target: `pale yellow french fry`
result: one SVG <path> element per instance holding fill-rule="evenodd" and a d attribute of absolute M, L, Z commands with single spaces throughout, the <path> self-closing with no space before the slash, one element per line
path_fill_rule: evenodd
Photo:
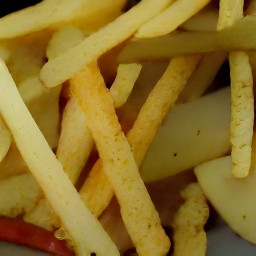
<path fill-rule="evenodd" d="M 85 165 L 93 147 L 94 143 L 89 130 L 87 126 L 86 118 L 82 109 L 78 103 L 76 97 L 75 99 L 72 95 L 65 108 L 61 125 L 61 132 L 60 136 L 57 150 L 56 155 L 58 159 L 61 163 L 65 172 L 67 173 L 72 183 L 75 184 L 82 170 Z"/>
<path fill-rule="evenodd" d="M 246 53 L 238 51 L 239 52 L 231 52 L 229 55 L 231 86 L 231 115 L 230 134 L 232 162 L 232 174 L 238 178 L 243 178 L 248 175 L 251 164 L 251 153 L 254 118 L 254 106 L 253 83 L 252 73 L 248 55 Z M 231 26 L 238 20 L 243 17 L 244 0 L 228 1 L 224 1 L 220 1 L 219 16 L 217 27 L 218 30 Z"/>
<path fill-rule="evenodd" d="M 121 214 L 127 230 L 130 235 L 133 242 L 139 255 L 165 255 L 168 251 L 170 246 L 170 242 L 161 225 L 159 217 L 149 196 L 140 175 L 129 144 L 123 132 L 116 116 L 112 98 L 104 83 L 104 81 L 97 66 L 93 64 L 86 66 L 76 75 L 71 80 L 71 87 L 73 92 L 78 99 L 86 115 L 88 126 L 94 139 L 101 158 L 104 171 L 112 185 L 120 205 Z"/>
<path fill-rule="evenodd" d="M 9 128 L 20 151 L 31 172 L 37 181 L 54 210 L 60 218 L 62 224 L 69 232 L 75 245 L 75 251 L 79 256 L 82 255 L 86 256 L 91 253 L 95 253 L 99 255 L 119 255 L 118 250 L 101 226 L 86 207 L 79 195 L 66 174 L 65 174 L 61 165 L 52 151 L 29 112 L 21 98 L 14 82 L 8 70 L 3 61 L 0 61 L 0 74 L 1 80 L 0 87 L 1 91 L 0 98 L 0 111 Z"/>
<path fill-rule="evenodd" d="M 44 0 L 36 5 L 29 7 L 17 12 L 8 15 L 0 19 L 0 38 L 11 38 L 23 35 L 40 30 L 51 27 L 55 27 L 66 22 L 71 22 L 78 19 L 83 19 L 84 23 L 87 19 L 92 20 L 92 16 L 102 13 L 103 15 L 111 9 L 113 4 L 115 6 L 117 1 L 109 0 L 105 1 L 97 0 L 75 0 L 71 1 L 67 0 Z M 125 1 L 121 0 L 121 5 L 122 6 Z"/>
<path fill-rule="evenodd" d="M 231 143 L 232 147 L 231 151 L 232 161 L 232 173 L 235 177 L 240 178 L 244 178 L 249 174 L 249 170 L 251 165 L 251 159 L 252 141 L 254 121 L 254 105 L 253 84 L 253 80 L 251 68 L 248 55 L 243 52 L 232 52 L 229 54 L 229 58 L 231 81 L 231 109 L 230 138 Z"/>
<path fill-rule="evenodd" d="M 143 65 L 136 63 L 132 63 L 134 64 L 121 64 L 118 66 L 117 73 L 116 77 L 110 89 L 110 92 L 112 96 L 114 103 L 115 108 L 118 108 L 122 106 L 126 101 L 129 96 L 138 77 L 140 73 L 142 66 Z"/>
<path fill-rule="evenodd" d="M 216 31 L 216 29 L 218 18 L 218 9 L 212 8 L 206 8 L 206 10 L 203 10 L 199 12 L 193 16 L 180 26 L 182 28 L 189 31 L 199 31 L 203 32 L 210 31 Z"/>
<path fill-rule="evenodd" d="M 146 23 L 140 27 L 135 36 L 139 38 L 145 38 L 161 36 L 169 33 L 175 30 L 179 26 L 200 10 L 210 2 L 210 0 L 192 0 L 194 1 L 186 0 L 176 0 L 164 11 L 154 18 L 150 20 Z"/>
<path fill-rule="evenodd" d="M 217 24 L 217 30 L 220 30 L 233 25 L 235 22 L 243 17 L 243 12 L 244 0 L 220 0 L 219 7 L 219 16 Z"/>
<path fill-rule="evenodd" d="M 55 86 L 69 79 L 85 65 L 98 58 L 104 53 L 127 39 L 145 22 L 155 16 L 168 6 L 172 0 L 158 0 L 157 6 L 155 0 L 142 0 L 141 2 L 106 26 L 100 29 L 96 32 L 87 37 L 84 41 L 55 58 L 47 62 L 43 67 L 41 71 L 41 78 L 45 85 L 45 86 L 50 87 Z"/>

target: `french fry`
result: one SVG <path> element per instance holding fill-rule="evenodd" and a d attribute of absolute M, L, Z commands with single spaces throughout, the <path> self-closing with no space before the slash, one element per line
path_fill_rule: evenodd
<path fill-rule="evenodd" d="M 209 0 L 195 0 L 192 2 L 189 0 L 176 0 L 165 10 L 157 16 L 144 24 L 138 30 L 135 35 L 138 38 L 144 38 L 155 37 L 165 35 L 175 30 L 179 26 L 204 7 L 211 1 Z"/>
<path fill-rule="evenodd" d="M 184 87 L 200 60 L 200 56 L 193 56 L 183 57 L 184 56 L 175 58 L 171 61 L 163 76 L 160 79 L 141 110 L 137 119 L 133 127 L 130 131 L 127 136 L 128 141 L 131 146 L 137 166 L 139 167 L 160 125 L 171 107 Z M 108 179 L 98 163 L 98 166 L 93 168 L 88 178 L 85 182 L 80 191 L 80 194 L 90 208 L 96 216 L 99 216 L 108 204 L 113 196 L 113 192 Z"/>
<path fill-rule="evenodd" d="M 94 139 L 102 161 L 103 168 L 113 187 L 121 208 L 121 214 L 126 227 L 139 255 L 163 255 L 167 253 L 170 246 L 170 242 L 161 225 L 159 217 L 149 196 L 143 182 L 140 177 L 136 163 L 133 157 L 131 149 L 125 136 L 122 131 L 115 112 L 111 95 L 106 88 L 102 77 L 97 67 L 94 63 L 89 66 L 85 66 L 79 73 L 72 78 L 71 83 L 72 90 L 78 99 L 87 117 L 88 125 Z"/>
<path fill-rule="evenodd" d="M 3 121 L 1 117 L 0 118 L 0 142 L 1 140 L 0 149 L 0 162 L 4 159 L 10 147 L 12 139 L 9 130 Z"/>
<path fill-rule="evenodd" d="M 231 26 L 219 31 L 199 32 L 179 32 L 155 38 L 139 39 L 133 39 L 128 43 L 125 46 L 121 51 L 118 57 L 118 61 L 124 63 L 129 63 L 138 62 L 144 60 L 151 60 L 168 59 L 174 56 L 195 53 L 202 53 L 218 51 L 222 51 L 251 50 L 256 50 L 256 35 L 250 32 L 256 27 L 256 18 L 251 16 L 246 16 Z"/>
<path fill-rule="evenodd" d="M 169 65 L 164 74 L 160 79 L 141 110 L 137 119 L 134 125 L 127 135 L 128 142 L 133 150 L 133 154 L 138 167 L 139 167 L 145 155 L 147 150 L 153 139 L 158 129 L 170 108 L 173 104 L 184 87 L 200 60 L 200 56 L 190 56 L 186 57 L 179 57 L 173 60 Z M 108 204 L 113 196 L 113 190 L 110 185 L 109 181 L 99 164 L 93 168 L 88 178 L 85 182 L 80 191 L 80 194 L 95 215 L 99 216 Z"/>
<path fill-rule="evenodd" d="M 116 108 L 120 108 L 126 101 L 129 96 L 138 77 L 140 73 L 142 67 L 141 64 L 134 63 L 132 64 L 121 64 L 118 66 L 117 73 L 116 77 L 110 89 L 110 92 L 112 96 L 114 103 L 114 107 Z"/>
<path fill-rule="evenodd" d="M 207 241 L 206 233 L 204 227 L 209 216 L 209 209 L 206 198 L 203 193 L 198 183 L 191 183 L 180 193 L 185 200 L 184 204 L 180 206 L 176 214 L 173 222 L 173 226 L 174 236 L 173 235 L 174 243 L 174 256 L 189 256 L 193 255 L 198 256 L 202 256 L 206 255 Z"/>
<path fill-rule="evenodd" d="M 248 175 L 251 163 L 252 138 L 253 134 L 254 118 L 254 106 L 253 83 L 252 73 L 248 55 L 246 53 L 238 51 L 240 52 L 231 52 L 229 55 L 230 72 L 231 82 L 231 113 L 230 136 L 230 140 L 232 147 L 231 151 L 232 161 L 232 174 L 238 178 L 243 178 Z M 244 0 L 237 0 L 235 1 L 220 1 L 219 18 L 217 28 L 219 30 L 230 26 L 243 17 L 243 10 Z"/>
<path fill-rule="evenodd" d="M 4 159 L 0 162 L 0 179 L 5 179 L 28 172 L 29 171 L 27 166 L 22 158 L 22 157 L 14 142 L 12 142 L 9 149 L 7 154 Z"/>
<path fill-rule="evenodd" d="M 195 99 L 198 98 L 203 95 L 203 94 L 212 83 L 217 73 L 224 62 L 227 58 L 227 53 L 225 52 L 215 52 L 213 53 L 209 53 L 204 55 L 202 60 L 199 66 L 194 73 L 178 99 L 178 102 L 187 102 Z"/>
<path fill-rule="evenodd" d="M 100 13 L 109 12 L 109 10 L 113 4 L 116 5 L 116 3 L 111 0 L 102 2 L 103 1 L 93 1 L 87 0 L 77 1 L 61 0 L 57 1 L 53 0 L 44 0 L 36 5 L 29 7 L 18 12 L 13 13 L 1 18 L 0 23 L 0 38 L 2 39 L 15 37 L 27 34 L 47 28 L 51 27 L 55 27 L 61 24 L 79 19 L 87 20 L 86 19 L 91 20 L 94 15 L 98 15 Z M 123 6 L 124 1 L 121 0 L 117 3 L 121 2 Z"/>
<path fill-rule="evenodd" d="M 22 100 L 9 72 L 3 61 L 1 61 L 0 70 L 1 81 L 0 88 L 1 92 L 0 97 L 0 111 L 9 128 L 20 151 L 31 172 L 38 182 L 44 193 L 54 210 L 60 218 L 62 224 L 69 232 L 75 245 L 75 250 L 78 255 L 87 255 L 90 253 L 95 253 L 99 255 L 120 255 L 116 247 L 102 228 L 100 224 L 93 216 L 83 203 L 76 190 L 65 173 L 60 163 L 55 156 L 39 129 Z M 99 248 L 99 242 L 101 245 Z"/>
<path fill-rule="evenodd" d="M 182 28 L 188 31 L 202 31 L 200 32 L 207 31 L 216 31 L 217 24 L 218 20 L 218 10 L 216 9 L 211 8 L 208 8 L 204 9 L 193 16 L 181 25 L 181 29 Z"/>
<path fill-rule="evenodd" d="M 171 0 L 159 0 L 156 6 L 154 0 L 143 0 L 134 7 L 104 27 L 89 36 L 77 46 L 70 49 L 52 60 L 48 61 L 42 68 L 40 76 L 46 87 L 53 87 L 65 81 L 70 78 L 84 66 L 92 61 L 97 59 L 104 53 L 127 39 L 145 22 L 155 16 L 168 6 Z"/>
<path fill-rule="evenodd" d="M 0 208 L 0 214 L 3 216 L 14 218 L 27 212 L 31 210 L 35 206 L 37 202 L 43 195 L 41 190 L 33 176 L 29 173 L 25 173 L 5 179 L 0 181 L 0 193 L 1 197 Z"/>
<path fill-rule="evenodd" d="M 23 219 L 25 222 L 30 223 L 48 230 L 50 231 L 55 230 L 60 227 L 60 221 L 58 217 L 53 210 L 49 203 L 45 198 L 41 198 L 37 203 L 34 208 L 24 214 Z"/>
<path fill-rule="evenodd" d="M 94 143 L 89 130 L 88 131 L 86 118 L 82 109 L 75 98 L 72 95 L 64 110 L 64 112 L 61 126 L 62 126 L 57 150 L 56 154 L 57 158 L 61 163 L 65 172 L 67 173 L 72 183 L 75 184 L 89 156 L 94 145 Z"/>
<path fill-rule="evenodd" d="M 48 59 L 52 59 L 56 57 L 66 50 L 76 45 L 81 42 L 84 38 L 85 36 L 83 32 L 76 27 L 69 25 L 71 26 L 66 26 L 61 28 L 54 33 L 47 46 L 46 53 L 46 55 Z"/>

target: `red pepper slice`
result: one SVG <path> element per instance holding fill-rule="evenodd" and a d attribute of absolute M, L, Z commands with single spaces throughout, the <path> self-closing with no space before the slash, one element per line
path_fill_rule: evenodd
<path fill-rule="evenodd" d="M 40 250 L 57 255 L 62 256 L 73 256 L 76 254 L 67 247 L 64 240 L 59 240 L 54 236 L 53 232 L 48 231 L 32 224 L 27 223 L 20 219 L 16 219 L 4 217 L 0 217 L 0 241 L 3 241 L 17 244 Z"/>

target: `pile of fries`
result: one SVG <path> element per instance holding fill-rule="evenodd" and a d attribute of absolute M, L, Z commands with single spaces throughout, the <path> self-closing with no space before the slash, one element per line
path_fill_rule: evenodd
<path fill-rule="evenodd" d="M 209 203 L 235 232 L 252 243 L 256 243 L 256 228 L 254 196 L 256 177 L 254 126 L 254 84 L 256 77 L 256 36 L 253 32 L 256 27 L 256 1 L 164 0 L 143 0 L 136 2 L 121 0 L 44 0 L 35 5 L 0 18 L 0 196 L 0 215 L 12 218 L 18 218 L 51 231 L 78 255 L 122 255 L 134 248 L 137 254 L 146 256 L 169 255 L 172 250 L 175 256 L 206 255 L 207 239 L 205 228 L 209 215 Z M 218 78 L 224 65 L 228 65 L 230 83 L 222 85 Z M 171 235 L 165 231 L 166 226 L 172 229 Z"/>

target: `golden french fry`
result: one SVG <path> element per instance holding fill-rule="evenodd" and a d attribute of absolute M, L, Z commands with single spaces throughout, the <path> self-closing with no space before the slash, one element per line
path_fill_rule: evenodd
<path fill-rule="evenodd" d="M 171 61 L 164 74 L 160 79 L 142 108 L 134 125 L 127 135 L 128 141 L 132 148 L 134 157 L 138 167 L 139 167 L 159 127 L 166 116 L 171 106 L 172 106 L 198 64 L 200 60 L 200 56 L 185 56 L 175 58 Z M 93 168 L 89 177 L 85 182 L 80 191 L 81 195 L 87 203 L 87 199 L 90 203 L 89 209 L 90 207 L 96 216 L 99 216 L 108 204 L 113 195 L 113 192 L 108 179 L 106 178 L 102 168 L 98 165 L 97 168 Z"/>
<path fill-rule="evenodd" d="M 65 174 L 61 165 L 52 151 L 29 112 L 21 98 L 14 82 L 8 70 L 3 61 L 1 61 L 0 68 L 0 74 L 2 81 L 0 85 L 1 92 L 0 97 L 0 111 L 9 128 L 20 151 L 31 172 L 36 179 L 55 212 L 60 218 L 62 225 L 67 229 L 71 236 L 75 245 L 75 250 L 78 255 L 88 255 L 88 253 L 96 253 L 99 255 L 120 255 L 116 247 L 102 228 L 99 222 L 97 221 L 86 207 L 66 174 Z M 99 242 L 101 245 L 99 248 Z"/>
<path fill-rule="evenodd" d="M 207 244 L 207 240 L 206 233 L 204 229 L 204 225 L 205 225 L 209 216 L 209 208 L 207 204 L 207 200 L 202 191 L 198 183 L 192 183 L 186 187 L 181 193 L 182 196 L 185 200 L 184 204 L 180 206 L 175 216 L 173 223 L 173 229 L 174 233 L 173 237 L 174 241 L 174 256 L 189 256 L 193 255 L 198 256 L 202 256 L 206 255 Z"/>
<path fill-rule="evenodd" d="M 167 253 L 170 246 L 170 242 L 161 225 L 159 217 L 149 196 L 142 180 L 140 177 L 136 163 L 133 157 L 131 149 L 118 121 L 113 104 L 112 98 L 109 92 L 105 86 L 104 81 L 97 66 L 93 64 L 86 66 L 77 74 L 71 79 L 71 87 L 75 95 L 78 99 L 86 115 L 88 126 L 94 139 L 101 158 L 104 171 L 112 185 L 121 208 L 121 214 L 124 222 L 138 253 L 142 255 L 163 255 Z"/>
<path fill-rule="evenodd" d="M 119 108 L 120 107 L 124 104 L 129 96 L 138 77 L 140 73 L 142 66 L 141 64 L 134 63 L 132 64 L 121 64 L 118 66 L 117 73 L 116 77 L 110 89 L 110 93 L 111 93 L 114 103 L 115 108 Z"/>
<path fill-rule="evenodd" d="M 170 33 L 196 13 L 210 2 L 210 0 L 196 0 L 192 1 L 188 0 L 176 0 L 165 10 L 157 16 L 144 24 L 140 27 L 135 36 L 139 38 L 145 38 L 161 36 Z"/>
<path fill-rule="evenodd" d="M 169 4 L 171 0 L 159 0 L 156 6 L 154 0 L 143 0 L 134 7 L 104 27 L 89 36 L 82 42 L 54 59 L 47 62 L 43 67 L 41 71 L 41 78 L 46 87 L 53 87 L 65 81 L 70 78 L 84 66 L 92 61 L 97 59 L 104 53 L 127 39 L 145 22 L 159 13 Z"/>

